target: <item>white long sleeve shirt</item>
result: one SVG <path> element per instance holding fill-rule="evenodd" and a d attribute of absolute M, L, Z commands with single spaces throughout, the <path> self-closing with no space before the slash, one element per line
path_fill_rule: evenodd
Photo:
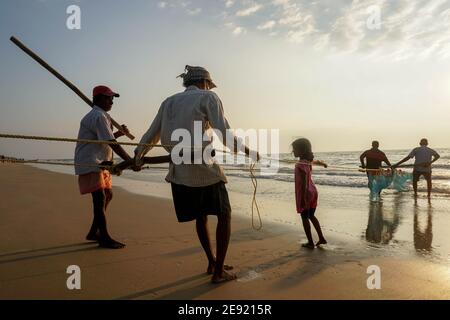
<path fill-rule="evenodd" d="M 173 146 L 180 142 L 171 140 L 172 133 L 177 129 L 186 129 L 194 138 L 194 121 L 201 121 L 202 135 L 208 127 L 219 130 L 222 136 L 224 145 L 227 135 L 227 131 L 230 127 L 224 113 L 221 101 L 215 92 L 206 90 L 202 90 L 194 86 L 189 86 L 185 91 L 174 95 L 166 99 L 162 104 L 155 118 L 151 124 L 148 130 L 141 139 L 140 143 L 147 144 L 155 144 L 160 140 L 166 151 L 171 152 Z M 166 181 L 193 187 L 198 187 L 211 185 L 221 181 L 228 182 L 222 169 L 215 160 L 211 163 L 193 164 L 176 164 L 170 163 Z M 140 159 L 152 148 L 148 146 L 138 146 L 135 150 L 136 159 Z M 208 146 L 212 141 L 202 141 L 202 147 Z"/>

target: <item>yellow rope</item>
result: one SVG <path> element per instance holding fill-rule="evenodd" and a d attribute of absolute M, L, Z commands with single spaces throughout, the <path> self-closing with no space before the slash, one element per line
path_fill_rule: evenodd
<path fill-rule="evenodd" d="M 262 229 L 262 222 L 259 209 L 256 198 L 257 188 L 257 181 L 256 176 L 255 176 L 253 171 L 256 164 L 256 162 L 253 162 L 250 166 L 250 175 L 251 179 L 254 189 L 253 193 L 251 210 L 252 216 L 252 227 L 253 229 L 258 231 Z M 259 226 L 255 228 L 254 221 L 254 209 L 255 207 L 258 215 L 259 222 Z"/>
<path fill-rule="evenodd" d="M 386 169 L 390 169 L 388 167 L 384 168 L 374 169 L 364 168 L 358 167 L 360 168 L 352 168 L 345 166 L 329 165 L 331 166 L 327 166 L 331 168 L 341 169 L 349 171 L 354 171 L 356 170 L 360 172 L 380 172 Z"/>
<path fill-rule="evenodd" d="M 120 145 L 136 146 L 172 148 L 175 145 L 151 144 L 111 141 L 99 140 L 80 139 L 36 136 L 5 134 L 0 134 L 0 138 L 21 139 L 31 140 L 52 141 L 68 142 L 91 143 L 97 144 Z M 252 228 L 255 230 L 262 230 L 262 221 L 256 197 L 257 189 L 257 179 L 254 173 L 256 162 L 253 162 L 248 170 L 250 174 L 251 181 L 254 189 L 253 192 L 251 209 L 252 219 Z M 87 167 L 94 167 L 112 170 L 114 166 L 68 163 L 53 162 L 34 160 L 14 160 L 9 162 L 24 163 L 32 163 L 54 165 L 80 166 Z M 295 160 L 281 159 L 277 159 L 265 157 L 261 157 L 263 159 L 293 164 L 298 162 Z M 259 224 L 256 228 L 254 221 L 254 214 L 255 208 L 258 215 Z M 331 167 L 354 171 L 355 169 L 343 166 L 329 166 Z M 356 169 L 360 171 L 379 171 L 382 169 Z M 245 171 L 248 169 L 224 168 L 226 170 L 236 170 Z M 219 150 L 224 153 L 232 153 L 226 150 Z M 142 169 L 148 169 L 152 167 L 145 167 Z"/>
<path fill-rule="evenodd" d="M 108 170 L 109 169 L 113 168 L 113 166 L 108 165 L 104 165 L 96 164 L 98 165 L 92 164 L 83 164 L 73 163 L 53 162 L 49 161 L 33 160 L 24 160 L 14 159 L 10 159 L 6 162 L 17 163 L 31 163 L 40 164 L 57 165 L 70 166 L 89 167 L 100 168 Z"/>
<path fill-rule="evenodd" d="M 42 136 L 34 136 L 10 134 L 0 134 L 0 138 L 18 139 L 31 140 L 52 141 L 90 143 L 97 144 L 120 145 L 137 146 L 156 147 L 171 148 L 176 145 L 154 144 L 139 143 L 127 142 L 112 141 L 98 140 L 82 139 L 66 138 L 52 137 Z M 329 167 L 354 171 L 354 170 L 363 171 L 379 171 L 382 169 L 367 169 L 359 168 L 357 169 L 349 167 L 344 166 L 330 165 Z M 261 157 L 261 159 L 265 159 L 267 160 L 293 164 L 297 163 L 297 160 L 282 159 L 278 159 L 266 157 Z M 220 150 L 220 152 L 226 153 L 233 154 L 233 153 L 226 150 Z M 203 148 L 201 147 L 190 147 L 193 148 Z"/>
<path fill-rule="evenodd" d="M 381 171 L 384 169 L 388 169 L 388 167 L 384 168 L 377 169 L 359 168 L 351 167 L 347 166 L 331 165 L 327 165 L 328 168 L 343 169 L 343 170 L 352 171 L 357 171 L 364 172 L 369 171 L 367 172 L 376 171 Z M 271 161 L 277 161 L 283 163 L 294 164 L 300 161 L 296 160 L 284 159 L 279 159 L 267 157 L 261 157 L 261 159 L 265 159 Z M 316 165 L 313 163 L 309 162 L 307 163 L 311 165 Z M 301 161 L 303 162 L 307 162 L 308 161 Z M 398 166 L 401 167 L 405 167 L 403 166 Z M 322 165 L 317 165 L 320 166 Z"/>
<path fill-rule="evenodd" d="M 97 140 L 66 138 L 51 137 L 41 136 L 15 135 L 11 134 L 0 134 L 0 138 L 20 139 L 29 140 L 53 141 L 67 142 L 71 142 L 90 143 L 97 144 L 120 145 L 137 146 L 156 147 L 174 147 L 174 145 L 152 144 L 141 143 L 125 142 Z M 200 148 L 202 147 L 197 147 Z"/>
<path fill-rule="evenodd" d="M 258 204 L 256 198 L 257 189 L 258 183 L 257 179 L 254 173 L 256 162 L 251 162 L 249 169 L 240 168 L 223 168 L 224 170 L 229 171 L 249 171 L 251 180 L 253 187 L 252 201 L 251 208 L 251 214 L 252 228 L 257 231 L 262 229 L 263 225 Z M 38 164 L 57 165 L 72 166 L 89 167 L 93 167 L 100 168 L 108 170 L 113 171 L 114 166 L 104 165 L 83 164 L 58 162 L 35 160 L 27 160 L 9 159 L 8 162 L 17 163 L 31 163 Z M 167 167 L 154 167 L 146 166 L 141 169 L 152 169 L 167 170 Z M 255 225 L 255 209 L 258 216 L 258 226 Z M 365 169 L 368 170 L 374 170 L 378 171 L 381 169 Z M 332 166 L 338 168 L 340 166 Z M 349 169 L 344 167 L 340 168 Z"/>
<path fill-rule="evenodd" d="M 146 144 L 126 142 L 109 141 L 99 140 L 80 139 L 36 136 L 6 134 L 5 134 L 0 134 L 0 138 L 35 140 L 48 141 L 90 143 L 97 144 L 120 145 L 138 146 L 155 147 L 173 147 L 173 145 L 151 144 Z M 251 207 L 252 217 L 252 228 L 256 230 L 262 230 L 262 222 L 256 198 L 257 188 L 257 179 L 253 172 L 256 164 L 254 161 L 250 166 L 249 170 L 252 183 L 254 188 Z M 114 166 L 107 166 L 88 164 L 67 163 L 33 160 L 14 160 L 10 162 L 21 163 L 29 163 L 53 165 L 79 166 L 86 167 L 95 167 L 109 170 L 113 172 Z M 259 226 L 255 228 L 254 221 L 254 208 L 256 208 L 259 220 Z M 224 149 L 220 151 L 224 153 L 232 153 Z"/>

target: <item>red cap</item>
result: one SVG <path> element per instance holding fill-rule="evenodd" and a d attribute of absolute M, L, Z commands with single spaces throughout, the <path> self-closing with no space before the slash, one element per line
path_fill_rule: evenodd
<path fill-rule="evenodd" d="M 101 86 L 96 86 L 93 90 L 93 97 L 94 97 L 100 94 L 107 96 L 121 97 L 120 96 L 118 93 L 113 92 L 110 88 L 106 86 L 100 85 Z"/>

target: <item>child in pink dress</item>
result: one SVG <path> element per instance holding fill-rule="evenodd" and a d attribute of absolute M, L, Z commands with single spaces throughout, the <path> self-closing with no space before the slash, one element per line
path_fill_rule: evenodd
<path fill-rule="evenodd" d="M 301 245 L 307 248 L 314 249 L 315 246 L 312 238 L 310 222 L 311 221 L 319 237 L 319 241 L 315 244 L 317 246 L 328 243 L 324 237 L 318 220 L 314 215 L 317 207 L 318 193 L 317 189 L 313 182 L 311 173 L 312 169 L 312 164 L 322 165 L 326 168 L 326 164 L 320 161 L 314 161 L 314 156 L 312 152 L 312 147 L 310 141 L 304 138 L 293 141 L 292 145 L 294 156 L 299 158 L 299 160 L 295 166 L 295 185 L 296 205 L 297 211 L 301 216 L 304 229 L 308 242 Z"/>

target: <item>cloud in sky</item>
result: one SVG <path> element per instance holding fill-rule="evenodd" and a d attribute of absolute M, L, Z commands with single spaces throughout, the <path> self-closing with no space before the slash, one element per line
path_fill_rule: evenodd
<path fill-rule="evenodd" d="M 254 3 L 254 4 L 249 7 L 246 8 L 238 11 L 236 14 L 236 16 L 241 17 L 249 16 L 255 13 L 261 9 L 262 7 L 262 5 Z"/>
<path fill-rule="evenodd" d="M 276 25 L 276 21 L 272 20 L 266 22 L 262 24 L 261 24 L 256 28 L 259 30 L 269 30 L 274 29 L 272 28 Z"/>
<path fill-rule="evenodd" d="M 229 22 L 225 24 L 225 27 L 229 29 L 234 36 L 239 36 L 244 34 L 248 31 L 246 29 L 241 26 L 235 25 L 234 23 L 230 22 Z"/>
<path fill-rule="evenodd" d="M 197 8 L 193 9 L 187 9 L 188 14 L 191 15 L 196 15 L 202 12 L 202 9 L 200 8 Z"/>
<path fill-rule="evenodd" d="M 163 9 L 164 8 L 167 6 L 167 2 L 162 1 L 158 3 L 158 7 Z"/>
<path fill-rule="evenodd" d="M 228 8 L 232 7 L 235 1 L 233 0 L 228 0 L 225 2 L 225 6 Z"/>
<path fill-rule="evenodd" d="M 179 0 L 170 3 L 190 14 L 202 12 L 203 17 L 213 19 L 220 17 L 219 24 L 226 26 L 233 25 L 229 32 L 235 35 L 241 35 L 250 32 L 264 33 L 272 37 L 281 37 L 289 41 L 320 50 L 327 50 L 331 52 L 361 52 L 373 57 L 387 57 L 395 59 L 420 58 L 446 58 L 450 56 L 450 0 L 324 0 L 320 1 L 298 0 L 224 0 L 220 1 L 192 0 L 188 2 Z M 370 28 L 369 23 L 379 18 L 379 28 Z M 167 2 L 159 2 L 159 7 L 164 8 L 168 6 Z"/>
<path fill-rule="evenodd" d="M 235 35 L 240 35 L 244 33 L 245 33 L 245 29 L 241 27 L 234 27 L 232 33 Z"/>

